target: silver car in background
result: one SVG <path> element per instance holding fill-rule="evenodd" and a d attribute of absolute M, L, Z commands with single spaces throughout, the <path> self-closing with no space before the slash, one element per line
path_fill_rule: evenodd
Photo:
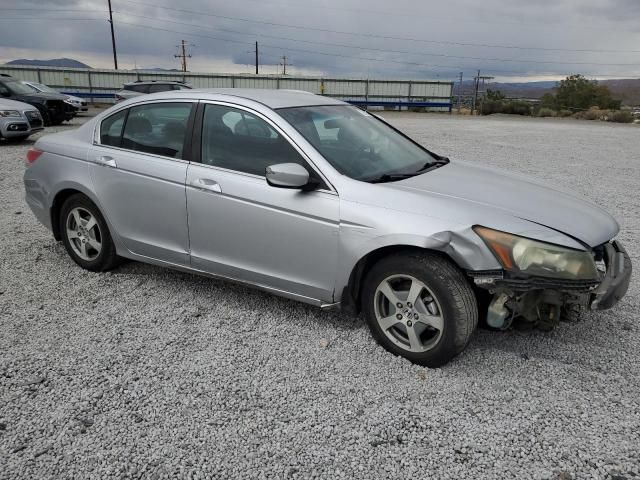
<path fill-rule="evenodd" d="M 164 92 L 187 90 L 191 89 L 192 87 L 182 82 L 173 81 L 151 80 L 139 80 L 137 81 L 124 84 L 122 89 L 115 93 L 116 102 L 120 102 L 129 99 L 142 95 Z"/>
<path fill-rule="evenodd" d="M 46 85 L 40 83 L 28 81 L 22 81 L 22 83 L 34 89 L 34 91 L 42 93 L 46 93 L 59 94 L 65 96 L 64 102 L 70 105 L 76 109 L 76 113 L 88 111 L 88 105 L 87 101 L 75 96 L 63 93 L 60 92 Z"/>
<path fill-rule="evenodd" d="M 43 120 L 38 110 L 32 105 L 12 100 L 0 98 L 0 139 L 23 140 L 33 134 L 43 130 L 44 126 Z"/>
<path fill-rule="evenodd" d="M 51 230 L 77 264 L 94 272 L 112 269 L 122 257 L 239 282 L 314 305 L 363 313 L 375 339 L 389 351 L 431 368 L 445 363 L 465 348 L 481 316 L 491 327 L 507 329 L 515 318 L 547 329 L 578 307 L 609 309 L 626 293 L 632 271 L 629 256 L 615 239 L 620 227 L 606 211 L 568 192 L 556 190 L 532 179 L 469 163 L 453 161 L 425 149 L 377 117 L 335 99 L 297 91 L 222 89 L 177 91 L 135 98 L 114 106 L 75 130 L 42 137 L 28 155 L 25 176 L 26 199 L 37 218 Z"/>

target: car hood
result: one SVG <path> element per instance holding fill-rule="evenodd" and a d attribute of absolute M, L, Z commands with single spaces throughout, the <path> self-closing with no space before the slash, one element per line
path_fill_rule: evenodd
<path fill-rule="evenodd" d="M 22 111 L 27 110 L 37 110 L 33 106 L 27 103 L 22 102 L 8 99 L 4 99 L 0 98 L 0 109 L 13 110 L 18 110 Z"/>
<path fill-rule="evenodd" d="M 518 218 L 541 225 L 569 236 L 592 247 L 599 245 L 613 238 L 619 232 L 619 226 L 615 219 L 600 207 L 567 190 L 559 190 L 527 177 L 465 162 L 456 161 L 421 175 L 398 182 L 386 184 L 395 188 L 435 195 L 450 197 L 498 210 Z"/>
<path fill-rule="evenodd" d="M 39 103 L 42 103 L 47 100 L 57 100 L 64 101 L 66 97 L 63 95 L 58 94 L 42 93 L 37 93 L 33 92 L 35 93 L 16 95 L 15 97 L 17 100 L 26 102 L 35 101 Z"/>

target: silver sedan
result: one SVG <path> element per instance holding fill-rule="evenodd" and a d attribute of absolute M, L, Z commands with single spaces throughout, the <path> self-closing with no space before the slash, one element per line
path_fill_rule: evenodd
<path fill-rule="evenodd" d="M 44 123 L 40 113 L 35 107 L 29 104 L 8 99 L 0 98 L 0 139 L 17 140 L 23 140 L 30 136 L 44 129 Z"/>
<path fill-rule="evenodd" d="M 105 271 L 126 258 L 235 281 L 324 308 L 340 307 L 354 313 L 362 312 L 376 340 L 389 351 L 426 366 L 441 366 L 465 348 L 480 318 L 493 328 L 506 329 L 515 321 L 548 328 L 582 308 L 609 309 L 626 293 L 632 271 L 629 257 L 615 237 L 620 227 L 607 212 L 569 192 L 556 190 L 535 180 L 448 158 L 425 149 L 378 117 L 334 99 L 297 91 L 221 89 L 166 92 L 132 99 L 112 107 L 74 131 L 45 136 L 28 153 L 25 177 L 26 199 L 37 218 L 51 230 L 77 264 L 92 271 Z"/>

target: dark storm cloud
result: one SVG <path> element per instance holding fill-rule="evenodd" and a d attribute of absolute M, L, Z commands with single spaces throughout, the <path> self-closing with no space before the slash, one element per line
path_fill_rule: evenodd
<path fill-rule="evenodd" d="M 619 52 L 637 49 L 640 38 L 637 22 L 628 21 L 640 15 L 640 2 L 633 0 L 538 0 L 503 0 L 428 2 L 413 0 L 397 0 L 391 4 L 386 0 L 333 0 L 306 2 L 291 0 L 240 0 L 234 1 L 184 0 L 180 2 L 145 0 L 112 0 L 119 52 L 125 65 L 176 67 L 175 47 L 182 38 L 194 44 L 192 64 L 200 70 L 213 70 L 222 62 L 243 65 L 253 63 L 253 41 L 260 41 L 261 64 L 277 65 L 284 54 L 297 68 L 332 75 L 431 78 L 455 78 L 460 70 L 467 76 L 478 69 L 496 76 L 534 77 L 549 74 L 561 75 L 574 72 L 598 75 L 638 76 L 640 72 L 640 54 Z M 32 57 L 43 57 L 42 52 L 84 55 L 107 67 L 111 48 L 106 12 L 106 0 L 1 0 L 0 13 L 4 18 L 31 16 L 38 19 L 1 20 L 0 29 L 0 46 L 7 50 L 29 51 Z M 613 50 L 609 53 L 566 51 L 548 49 Z M 496 46 L 538 47 L 546 50 L 502 48 Z M 3 8 L 37 8 L 33 11 L 7 10 Z M 72 16 L 96 20 L 71 20 Z M 268 22 L 260 23 L 238 20 L 242 19 Z M 158 4 L 179 10 L 159 8 Z M 66 10 L 52 13 L 49 9 Z"/>

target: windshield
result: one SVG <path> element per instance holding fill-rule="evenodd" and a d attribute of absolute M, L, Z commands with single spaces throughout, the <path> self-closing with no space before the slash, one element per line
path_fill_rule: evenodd
<path fill-rule="evenodd" d="M 16 81 L 10 81 L 5 84 L 10 91 L 15 94 L 30 94 L 37 93 L 36 89 L 30 86 L 21 83 Z"/>
<path fill-rule="evenodd" d="M 51 93 L 55 93 L 57 94 L 58 92 L 52 88 L 46 85 L 38 83 L 33 83 L 31 86 L 38 91 L 42 92 Z"/>
<path fill-rule="evenodd" d="M 372 115 L 353 106 L 340 105 L 330 106 L 310 106 L 279 109 L 278 112 L 295 128 L 341 173 L 355 179 L 365 181 L 389 181 L 396 180 L 419 173 L 440 160 Z"/>

